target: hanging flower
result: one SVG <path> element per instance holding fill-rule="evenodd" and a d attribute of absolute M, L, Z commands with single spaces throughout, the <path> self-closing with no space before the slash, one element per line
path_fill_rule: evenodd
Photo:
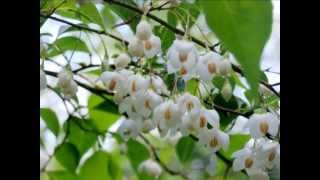
<path fill-rule="evenodd" d="M 198 98 L 194 96 L 187 92 L 177 98 L 177 103 L 181 109 L 181 110 L 183 113 L 189 111 L 190 111 L 195 108 L 200 108 L 201 106 L 201 104 Z"/>
<path fill-rule="evenodd" d="M 268 134 L 275 136 L 277 133 L 279 128 L 280 122 L 280 121 L 274 114 L 270 113 L 265 113 L 263 114 L 253 114 L 250 118 L 246 125 L 249 129 L 250 133 L 253 138 L 260 138 L 265 136 Z"/>
<path fill-rule="evenodd" d="M 148 174 L 148 175 L 157 177 L 161 175 L 162 170 L 161 166 L 155 161 L 151 159 L 149 159 L 144 161 L 139 165 L 138 170 L 139 172 Z"/>
<path fill-rule="evenodd" d="M 138 39 L 143 41 L 146 40 L 150 39 L 150 38 L 152 34 L 152 28 L 150 24 L 145 20 L 142 20 L 137 24 L 136 29 L 136 35 Z"/>
<path fill-rule="evenodd" d="M 135 37 L 133 38 L 129 41 L 128 50 L 128 51 L 132 56 L 137 57 L 143 57 L 144 55 L 144 50 L 143 41 L 139 40 L 139 39 Z"/>
<path fill-rule="evenodd" d="M 144 54 L 147 58 L 151 58 L 153 57 L 161 51 L 161 41 L 159 37 L 152 34 L 150 38 L 150 39 L 143 41 L 144 53 Z"/>
<path fill-rule="evenodd" d="M 115 60 L 115 65 L 116 69 L 122 69 L 126 67 L 127 67 L 131 60 L 131 59 L 128 54 L 124 53 L 120 53 L 122 54 L 119 54 L 117 58 Z"/>
<path fill-rule="evenodd" d="M 225 59 L 219 62 L 219 73 L 225 76 L 229 75 L 232 71 L 232 66 L 229 60 L 227 59 Z"/>
<path fill-rule="evenodd" d="M 160 104 L 161 102 L 162 104 L 162 100 L 161 96 L 160 96 L 153 91 L 152 90 L 148 90 L 146 91 L 139 91 L 136 95 L 136 101 L 134 102 L 137 109 L 138 113 L 144 117 L 149 117 L 151 114 L 154 108 Z"/>
<path fill-rule="evenodd" d="M 235 171 L 239 171 L 245 169 L 249 176 L 250 175 L 251 175 L 259 173 L 261 168 L 261 161 L 259 161 L 256 157 L 256 155 L 252 149 L 246 147 L 242 149 L 233 153 L 232 156 L 233 159 L 234 157 L 233 166 L 233 170 Z"/>
<path fill-rule="evenodd" d="M 225 152 L 228 148 L 229 144 L 229 135 L 220 130 L 216 128 L 211 128 L 213 129 L 205 129 L 199 133 L 199 142 L 202 146 L 203 145 L 208 148 L 214 152 L 218 151 L 221 147 Z"/>
<path fill-rule="evenodd" d="M 202 56 L 200 56 L 199 61 L 197 64 L 197 72 L 200 77 L 201 80 L 206 81 L 211 81 L 215 74 L 216 75 L 218 73 L 219 67 L 219 62 L 222 58 L 219 54 L 212 52 L 210 52 Z"/>
<path fill-rule="evenodd" d="M 64 94 L 66 98 L 70 98 L 75 97 L 78 90 L 77 85 L 77 84 L 73 79 L 72 73 L 65 69 L 63 69 L 58 75 L 58 86 L 63 94 Z"/>
<path fill-rule="evenodd" d="M 139 129 L 138 124 L 137 122 L 130 119 L 125 119 L 121 124 L 118 129 L 119 130 L 117 130 L 121 137 L 126 141 L 127 141 L 131 138 L 136 138 L 139 134 Z"/>
<path fill-rule="evenodd" d="M 150 77 L 150 88 L 156 92 L 156 93 L 165 95 L 169 95 L 170 93 L 167 88 L 166 84 L 164 82 L 161 77 L 153 75 L 153 76 Z"/>
<path fill-rule="evenodd" d="M 133 74 L 135 75 L 130 76 L 128 80 L 129 88 L 128 86 L 129 94 L 131 95 L 135 95 L 137 92 L 142 91 L 146 91 L 148 89 L 149 85 L 150 82 L 144 77 L 138 74 Z"/>

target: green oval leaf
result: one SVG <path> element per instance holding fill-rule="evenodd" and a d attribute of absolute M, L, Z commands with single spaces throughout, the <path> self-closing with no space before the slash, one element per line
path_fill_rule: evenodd
<path fill-rule="evenodd" d="M 111 176 L 110 178 L 109 170 L 108 165 L 109 167 L 109 156 L 106 152 L 100 151 L 98 151 L 89 158 L 80 169 L 79 180 L 111 180 L 112 178 Z"/>
<path fill-rule="evenodd" d="M 64 37 L 56 40 L 53 44 L 51 44 L 49 49 L 47 53 L 47 58 L 53 57 L 63 53 L 67 51 L 78 51 L 87 53 L 91 53 L 90 52 L 85 42 L 80 39 L 76 37 L 70 36 L 66 37 Z"/>
<path fill-rule="evenodd" d="M 128 153 L 128 157 L 134 170 L 137 171 L 138 168 L 140 164 L 141 163 L 146 160 L 150 157 L 149 151 L 148 150 L 144 145 L 137 141 L 132 139 L 130 139 L 127 143 L 128 150 L 127 155 Z"/>
<path fill-rule="evenodd" d="M 194 149 L 195 142 L 191 137 L 187 136 L 181 138 L 176 146 L 176 151 L 179 158 L 181 162 L 186 162 L 192 158 L 192 154 Z"/>
<path fill-rule="evenodd" d="M 45 122 L 48 128 L 57 136 L 59 132 L 60 128 L 59 122 L 57 117 L 55 113 L 50 109 L 46 108 L 41 108 L 40 111 L 40 115 L 41 117 Z"/>
<path fill-rule="evenodd" d="M 79 154 L 76 148 L 73 144 L 69 143 L 65 143 L 58 147 L 55 153 L 55 157 L 63 167 L 67 170 L 71 172 L 74 172 L 78 165 L 80 158 Z"/>
<path fill-rule="evenodd" d="M 207 21 L 209 25 L 220 40 L 226 49 L 233 53 L 243 68 L 245 75 L 256 97 L 258 93 L 258 84 L 260 79 L 259 68 L 260 60 L 263 49 L 271 33 L 272 21 L 272 5 L 270 0 L 252 1 L 235 1 L 225 0 L 215 1 L 199 0 L 207 17 Z"/>

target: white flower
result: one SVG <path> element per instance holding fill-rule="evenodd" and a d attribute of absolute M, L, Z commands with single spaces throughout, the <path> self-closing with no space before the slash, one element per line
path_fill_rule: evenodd
<path fill-rule="evenodd" d="M 208 124 L 209 124 L 214 128 L 220 129 L 219 128 L 219 114 L 214 110 L 209 110 L 201 108 L 202 109 L 194 108 L 191 112 L 183 116 L 182 123 L 182 127 L 181 132 L 184 134 L 198 133 L 198 132 L 203 130 L 206 129 Z"/>
<path fill-rule="evenodd" d="M 144 161 L 139 165 L 138 170 L 140 172 L 144 172 L 151 176 L 155 176 L 157 177 L 161 174 L 162 170 L 161 166 L 155 161 L 150 159 Z"/>
<path fill-rule="evenodd" d="M 268 174 L 265 172 L 261 170 L 261 171 L 258 172 L 251 175 L 250 176 L 250 180 L 269 180 L 270 179 Z"/>
<path fill-rule="evenodd" d="M 218 73 L 218 70 L 219 62 L 222 58 L 219 54 L 212 52 L 210 52 L 206 54 L 202 56 L 201 55 L 197 64 L 197 72 L 200 77 L 201 80 L 206 81 L 211 81 L 214 76 L 214 75 Z"/>
<path fill-rule="evenodd" d="M 128 50 L 131 55 L 135 57 L 143 57 L 144 55 L 144 49 L 143 42 L 137 38 L 135 37 L 129 41 Z"/>
<path fill-rule="evenodd" d="M 226 76 L 230 74 L 232 71 L 232 66 L 229 60 L 227 59 L 225 59 L 219 62 L 219 73 Z"/>
<path fill-rule="evenodd" d="M 276 163 L 280 163 L 280 146 L 278 142 L 271 141 L 267 141 L 263 143 L 257 152 L 257 155 L 259 159 L 265 163 L 266 167 L 270 168 L 269 169 L 273 168 L 276 164 Z"/>
<path fill-rule="evenodd" d="M 207 173 L 211 176 L 214 176 L 216 174 L 217 166 L 217 158 L 215 154 L 211 154 L 209 158 L 209 163 L 207 164 L 205 169 Z"/>
<path fill-rule="evenodd" d="M 167 54 L 168 62 L 167 66 L 168 72 L 169 74 L 177 72 L 181 73 L 180 74 L 186 81 L 190 79 L 196 68 L 195 67 L 197 63 L 198 59 L 198 53 L 193 43 L 185 40 L 180 40 L 176 39 L 173 43 L 169 49 Z"/>
<path fill-rule="evenodd" d="M 242 149 L 238 151 L 237 151 L 232 154 L 232 158 L 234 158 L 233 165 L 233 170 L 235 171 L 239 171 L 245 169 L 248 174 L 250 175 L 257 174 L 259 171 L 260 173 L 261 162 L 257 160 L 256 156 L 252 149 L 246 147 Z"/>
<path fill-rule="evenodd" d="M 125 89 L 124 86 L 126 84 L 122 83 L 122 79 L 123 80 L 121 75 L 117 72 L 106 71 L 101 74 L 100 79 L 103 83 L 106 88 L 107 91 L 110 92 L 116 92 L 122 90 L 120 89 Z"/>
<path fill-rule="evenodd" d="M 122 69 L 126 67 L 127 67 L 131 60 L 132 59 L 128 56 L 129 55 L 125 53 L 121 53 L 115 60 L 115 67 L 118 69 Z"/>
<path fill-rule="evenodd" d="M 144 117 L 149 117 L 151 114 L 154 108 L 160 104 L 161 102 L 162 104 L 162 100 L 161 96 L 160 96 L 153 91 L 152 90 L 149 90 L 145 91 L 139 91 L 136 95 L 136 100 L 134 103 L 138 113 Z"/>
<path fill-rule="evenodd" d="M 118 131 L 121 137 L 126 141 L 127 141 L 131 138 L 136 138 L 139 134 L 139 130 L 137 122 L 130 119 L 125 119 L 121 124 L 118 129 Z"/>
<path fill-rule="evenodd" d="M 159 37 L 154 35 L 151 35 L 150 39 L 143 41 L 144 49 L 144 54 L 147 58 L 151 58 L 153 57 L 161 51 L 161 41 Z"/>
<path fill-rule="evenodd" d="M 136 74 L 131 76 L 130 76 L 128 80 L 129 88 L 128 86 L 129 93 L 130 95 L 134 95 L 139 91 L 146 91 L 148 89 L 149 85 L 150 82 L 144 77 L 138 74 Z"/>
<path fill-rule="evenodd" d="M 147 40 L 151 37 L 152 33 L 152 29 L 150 24 L 146 21 L 145 20 L 141 20 L 136 27 L 136 35 L 138 39 L 143 40 Z"/>
<path fill-rule="evenodd" d="M 182 114 L 180 110 L 179 111 L 179 106 L 172 101 L 173 100 L 169 100 L 165 102 L 164 102 L 159 105 L 154 109 L 153 118 L 154 121 L 157 125 L 159 129 L 161 135 L 166 135 L 169 129 L 170 127 L 173 134 L 176 130 L 178 125 L 181 123 L 181 118 Z"/>
<path fill-rule="evenodd" d="M 138 108 L 136 104 L 136 102 L 137 100 L 135 96 L 128 96 L 121 101 L 119 105 L 119 112 L 122 113 L 127 113 L 127 114 L 130 118 L 131 119 L 137 121 L 142 121 L 142 115 L 138 112 Z"/>
<path fill-rule="evenodd" d="M 198 98 L 194 96 L 187 92 L 188 93 L 185 93 L 177 98 L 177 103 L 181 109 L 181 110 L 183 113 L 189 111 L 190 111 L 194 108 L 200 108 L 201 106 L 201 104 Z"/>
<path fill-rule="evenodd" d="M 170 93 L 167 88 L 166 84 L 164 82 L 161 77 L 157 76 L 151 76 L 150 81 L 150 88 L 153 89 L 156 93 L 165 95 L 169 95 Z"/>
<path fill-rule="evenodd" d="M 218 151 L 221 147 L 225 152 L 228 148 L 229 144 L 229 135 L 220 130 L 216 128 L 211 128 L 213 129 L 205 129 L 199 133 L 199 142 L 202 146 L 203 145 L 208 148 L 214 152 Z"/>
<path fill-rule="evenodd" d="M 40 71 L 40 92 L 44 90 L 45 88 L 46 90 L 47 82 L 45 73 L 41 70 Z"/>
<path fill-rule="evenodd" d="M 246 126 L 249 128 L 250 133 L 253 138 L 258 138 L 266 136 L 268 134 L 275 136 L 277 133 L 279 128 L 280 122 L 280 121 L 274 114 L 270 113 L 266 113 L 262 114 L 254 114 L 250 117 L 248 122 Z"/>
<path fill-rule="evenodd" d="M 248 121 L 248 119 L 246 117 L 242 116 L 238 116 L 236 119 L 234 124 L 231 129 L 231 130 L 227 133 L 231 135 L 236 134 L 249 134 L 249 131 L 247 127 L 246 126 L 246 125 Z"/>
<path fill-rule="evenodd" d="M 58 75 L 58 85 L 60 89 L 65 96 L 66 98 L 70 98 L 75 97 L 76 94 L 78 89 L 77 86 L 77 84 L 73 79 L 72 73 L 68 71 L 65 69 L 63 69 Z"/>

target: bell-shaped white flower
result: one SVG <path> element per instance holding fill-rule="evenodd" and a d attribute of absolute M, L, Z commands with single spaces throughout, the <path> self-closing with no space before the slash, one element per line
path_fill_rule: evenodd
<path fill-rule="evenodd" d="M 229 144 L 229 135 L 220 130 L 216 128 L 211 128 L 213 129 L 205 129 L 199 133 L 199 143 L 210 149 L 211 151 L 215 152 L 219 150 L 221 147 L 225 152 L 228 148 Z"/>
<path fill-rule="evenodd" d="M 245 169 L 249 176 L 250 175 L 251 175 L 259 173 L 261 168 L 261 161 L 259 161 L 256 157 L 256 155 L 252 149 L 246 147 L 242 149 L 233 153 L 232 156 L 233 159 L 234 157 L 233 166 L 233 170 L 235 171 L 239 171 Z"/>
<path fill-rule="evenodd" d="M 197 133 L 202 130 L 207 129 L 207 125 L 209 124 L 214 128 L 219 129 L 219 115 L 214 109 L 212 110 L 194 108 L 187 114 L 183 116 L 182 121 L 182 126 L 181 130 L 182 134 L 188 134 Z"/>
<path fill-rule="evenodd" d="M 154 108 L 160 104 L 161 102 L 162 104 L 162 97 L 157 94 L 153 91 L 152 90 L 149 90 L 145 91 L 140 91 L 136 94 L 136 98 L 135 105 L 139 114 L 140 114 L 144 117 L 149 117 L 151 114 Z"/>
<path fill-rule="evenodd" d="M 273 168 L 276 164 L 276 163 L 280 163 L 280 144 L 277 142 L 271 141 L 267 141 L 263 143 L 257 152 L 257 155 L 260 160 L 264 162 L 265 166 L 269 168 L 269 169 Z"/>
<path fill-rule="evenodd" d="M 129 96 L 125 98 L 119 103 L 119 112 L 122 113 L 127 113 L 130 119 L 137 121 L 141 121 L 142 120 L 142 116 L 138 110 L 137 104 L 137 100 L 135 96 Z"/>
<path fill-rule="evenodd" d="M 154 110 L 153 117 L 154 122 L 156 123 L 161 134 L 165 136 L 169 129 L 170 128 L 173 133 L 181 122 L 181 120 L 182 114 L 180 110 L 178 105 L 173 102 L 172 100 L 167 100 L 169 101 L 166 101 L 157 106 Z"/>
<path fill-rule="evenodd" d="M 40 92 L 42 92 L 45 88 L 46 90 L 47 82 L 46 75 L 45 74 L 41 69 L 40 72 Z"/>
<path fill-rule="evenodd" d="M 137 122 L 130 119 L 125 119 L 121 124 L 118 129 L 119 130 L 117 130 L 121 137 L 126 141 L 127 141 L 131 138 L 136 138 L 139 134 L 139 128 Z"/>
<path fill-rule="evenodd" d="M 161 77 L 157 76 L 156 77 L 155 75 L 150 77 L 150 88 L 156 92 L 156 93 L 165 95 L 169 95 L 170 93 L 167 88 L 166 84 L 164 82 Z"/>
<path fill-rule="evenodd" d="M 128 50 L 129 54 L 135 57 L 143 57 L 144 55 L 144 48 L 143 41 L 139 40 L 139 39 L 135 37 L 133 38 L 129 41 Z"/>
<path fill-rule="evenodd" d="M 73 79 L 72 73 L 65 69 L 63 69 L 58 75 L 58 86 L 63 94 L 64 94 L 66 98 L 70 98 L 75 97 L 75 96 L 78 90 L 77 85 L 77 84 Z"/>
<path fill-rule="evenodd" d="M 223 59 L 223 60 L 219 62 L 219 73 L 226 76 L 230 74 L 232 71 L 232 66 L 229 60 L 227 59 Z"/>
<path fill-rule="evenodd" d="M 150 39 L 143 41 L 144 49 L 144 54 L 147 58 L 151 58 L 153 57 L 161 51 L 161 41 L 159 37 L 154 35 L 151 35 Z"/>
<path fill-rule="evenodd" d="M 197 64 L 197 73 L 200 77 L 201 80 L 206 81 L 211 81 L 214 76 L 214 75 L 218 73 L 219 62 L 222 58 L 223 57 L 218 54 L 213 52 L 209 52 L 209 53 L 199 57 L 199 60 Z"/>
<path fill-rule="evenodd" d="M 137 92 L 142 91 L 146 91 L 148 89 L 149 85 L 150 82 L 144 77 L 142 75 L 136 74 L 131 76 L 130 76 L 128 80 L 129 88 L 128 86 L 129 94 L 131 95 L 135 95 Z"/>
<path fill-rule="evenodd" d="M 121 53 L 115 60 L 115 67 L 118 69 L 122 69 L 126 67 L 127 67 L 131 60 L 130 56 L 129 55 L 125 53 Z"/>
<path fill-rule="evenodd" d="M 194 108 L 200 108 L 201 106 L 200 100 L 196 97 L 187 92 L 188 93 L 185 93 L 177 98 L 177 103 L 181 109 L 181 110 L 183 113 L 189 111 L 190 111 Z"/>
<path fill-rule="evenodd" d="M 249 128 L 250 133 L 253 138 L 260 138 L 265 136 L 268 134 L 269 134 L 275 137 L 278 132 L 280 121 L 274 114 L 270 113 L 266 113 L 262 114 L 254 114 L 250 117 L 246 126 Z"/>
<path fill-rule="evenodd" d="M 167 68 L 169 74 L 177 72 L 187 81 L 191 78 L 196 69 L 196 65 L 198 60 L 198 53 L 196 48 L 193 43 L 185 40 L 180 40 L 176 39 L 171 46 L 168 51 L 167 54 L 168 61 Z"/>
<path fill-rule="evenodd" d="M 120 90 L 121 89 L 123 89 L 122 84 L 123 86 L 122 79 L 121 75 L 117 72 L 106 71 L 101 74 L 100 79 L 103 83 L 106 88 L 107 91 L 110 92 L 116 92 Z"/>
<path fill-rule="evenodd" d="M 155 161 L 151 159 L 149 159 L 144 161 L 139 165 L 138 170 L 139 172 L 148 174 L 148 175 L 157 177 L 161 175 L 162 170 L 161 166 Z"/>
<path fill-rule="evenodd" d="M 150 39 L 150 38 L 152 34 L 152 28 L 150 24 L 145 20 L 142 20 L 137 24 L 136 29 L 136 35 L 138 39 L 142 40 L 146 40 Z"/>

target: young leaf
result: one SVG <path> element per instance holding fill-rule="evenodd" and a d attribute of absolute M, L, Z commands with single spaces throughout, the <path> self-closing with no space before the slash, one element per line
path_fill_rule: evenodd
<path fill-rule="evenodd" d="M 49 129 L 57 136 L 59 132 L 60 128 L 59 122 L 57 117 L 55 113 L 51 110 L 47 108 L 41 108 L 40 111 L 41 118 L 43 119 Z"/>
<path fill-rule="evenodd" d="M 253 91 L 254 96 L 256 97 L 258 93 L 258 86 L 260 78 L 259 73 L 259 67 L 261 55 L 264 47 L 271 33 L 272 19 L 272 5 L 270 0 L 256 1 L 232 1 L 226 0 L 214 1 L 200 0 L 200 4 L 202 5 L 204 12 L 207 16 L 207 21 L 209 25 L 225 47 L 231 52 L 233 53 L 243 68 L 245 75 Z"/>
<path fill-rule="evenodd" d="M 79 154 L 75 146 L 69 143 L 64 143 L 58 148 L 55 154 L 55 157 L 63 167 L 67 170 L 71 172 L 74 172 L 78 165 L 80 158 Z"/>
<path fill-rule="evenodd" d="M 112 178 L 109 173 L 109 167 L 108 169 L 109 163 L 109 156 L 106 152 L 98 151 L 99 152 L 95 152 L 84 164 L 80 169 L 79 180 L 111 180 Z"/>
<path fill-rule="evenodd" d="M 230 137 L 230 142 L 228 150 L 225 152 L 222 151 L 222 155 L 223 154 L 228 157 L 231 157 L 232 153 L 241 149 L 244 147 L 245 143 L 247 143 L 251 137 L 249 136 L 251 135 L 232 135 L 228 136 Z"/>
<path fill-rule="evenodd" d="M 177 154 L 181 162 L 186 162 L 192 158 L 193 149 L 194 149 L 195 142 L 191 137 L 187 136 L 186 137 L 182 137 L 179 141 L 176 147 Z"/>

